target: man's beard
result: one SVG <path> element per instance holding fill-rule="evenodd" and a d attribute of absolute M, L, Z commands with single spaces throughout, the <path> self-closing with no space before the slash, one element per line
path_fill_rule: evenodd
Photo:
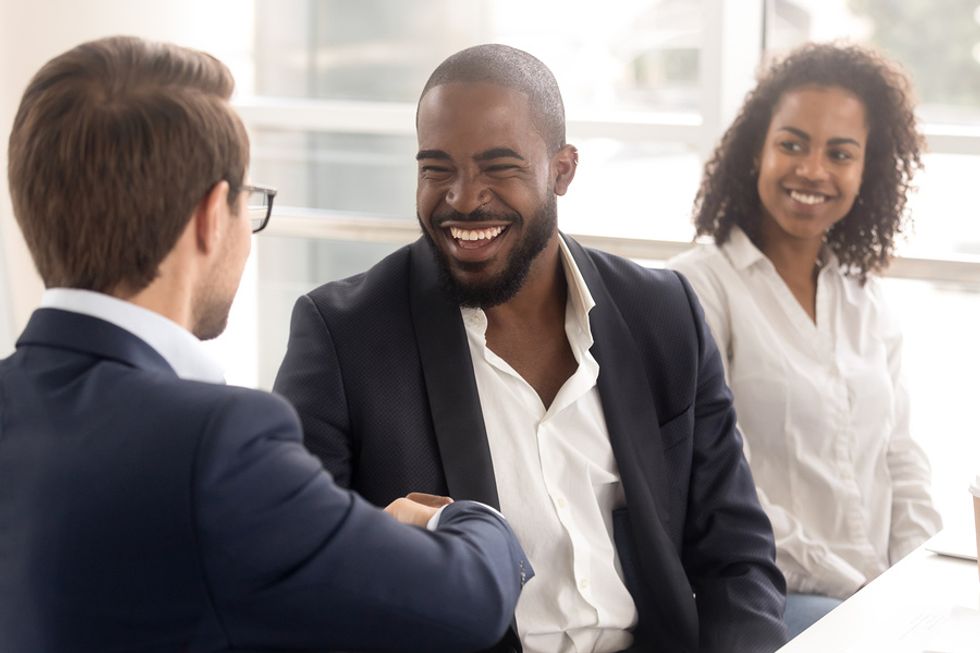
<path fill-rule="evenodd" d="M 219 260 L 201 283 L 195 295 L 191 313 L 191 331 L 199 340 L 209 340 L 218 337 L 226 328 L 232 303 L 236 294 L 238 282 L 234 283 L 230 289 L 223 283 L 228 275 L 226 268 L 230 260 L 230 256 L 226 250 L 226 255 Z"/>
<path fill-rule="evenodd" d="M 549 198 L 538 210 L 530 221 L 525 221 L 518 213 L 497 215 L 481 209 L 465 215 L 457 212 L 450 212 L 433 216 L 431 223 L 433 230 L 440 229 L 440 224 L 446 221 L 466 222 L 505 220 L 511 223 L 508 229 L 527 225 L 527 230 L 510 254 L 503 271 L 496 276 L 477 283 L 463 282 L 455 276 L 452 269 L 454 264 L 463 270 L 476 272 L 486 263 L 453 262 L 439 246 L 423 224 L 422 232 L 439 266 L 440 280 L 451 301 L 465 307 L 488 308 L 505 303 L 514 297 L 524 284 L 533 261 L 544 249 L 557 227 L 557 200 L 553 194 Z M 417 215 L 421 224 L 421 217 Z"/>
<path fill-rule="evenodd" d="M 192 333 L 200 340 L 204 341 L 214 339 L 223 333 L 227 325 L 231 304 L 231 300 L 219 300 L 209 297 L 205 306 L 198 307 L 193 318 Z"/>

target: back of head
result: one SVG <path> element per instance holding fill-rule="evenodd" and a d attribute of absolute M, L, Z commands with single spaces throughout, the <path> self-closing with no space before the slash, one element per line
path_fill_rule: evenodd
<path fill-rule="evenodd" d="M 565 145 L 565 118 L 563 102 L 555 77 L 545 64 L 527 52 L 502 44 L 485 44 L 467 48 L 452 55 L 441 63 L 433 72 L 424 87 L 419 99 L 434 87 L 451 83 L 489 83 L 518 91 L 528 96 L 532 115 L 535 126 L 552 153 Z"/>
<path fill-rule="evenodd" d="M 247 137 L 241 122 L 227 103 L 235 85 L 228 68 L 208 54 L 168 44 L 147 42 L 133 37 L 112 37 L 81 44 L 49 61 L 32 79 L 23 96 L 10 137 L 8 176 L 15 215 L 46 287 L 70 287 L 130 296 L 149 285 L 157 275 L 160 263 L 175 244 L 198 202 L 215 183 L 226 179 L 233 190 L 228 199 L 232 203 L 244 179 L 249 155 Z"/>

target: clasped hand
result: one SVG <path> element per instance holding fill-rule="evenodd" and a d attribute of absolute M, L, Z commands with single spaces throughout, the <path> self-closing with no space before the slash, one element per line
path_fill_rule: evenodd
<path fill-rule="evenodd" d="M 413 492 L 404 497 L 396 499 L 383 510 L 401 523 L 423 527 L 424 528 L 432 517 L 440 508 L 453 502 L 453 498 L 417 492 Z"/>

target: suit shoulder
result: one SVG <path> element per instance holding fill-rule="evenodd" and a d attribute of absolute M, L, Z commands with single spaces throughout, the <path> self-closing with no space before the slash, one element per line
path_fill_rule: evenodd
<path fill-rule="evenodd" d="M 187 381 L 180 383 L 181 412 L 186 404 L 197 415 L 190 430 L 197 432 L 194 458 L 199 469 L 221 469 L 242 465 L 242 460 L 250 460 L 259 455 L 268 455 L 279 447 L 302 446 L 302 427 L 296 411 L 284 398 L 270 393 L 241 387 L 217 385 Z M 192 402 L 191 397 L 197 397 L 196 404 Z"/>
<path fill-rule="evenodd" d="M 672 357 L 683 358 L 682 352 L 698 345 L 703 324 L 703 316 L 692 286 L 677 271 L 661 268 L 649 268 L 623 258 L 596 250 L 587 250 L 612 301 L 637 344 L 657 351 L 658 361 Z"/>
<path fill-rule="evenodd" d="M 669 299 L 688 301 L 684 284 L 676 272 L 670 269 L 646 267 L 622 257 L 598 250 L 585 249 L 610 292 L 617 301 L 625 299 L 644 301 L 661 301 Z"/>
<path fill-rule="evenodd" d="M 280 396 L 267 392 L 243 387 L 177 379 L 163 384 L 156 392 L 160 399 L 171 405 L 180 406 L 180 413 L 188 417 L 196 415 L 206 426 L 231 421 L 243 425 L 254 424 L 257 430 L 261 430 L 266 424 L 299 421 L 295 411 L 290 403 Z M 245 431 L 252 430 L 244 427 Z"/>
<path fill-rule="evenodd" d="M 384 258 L 366 271 L 346 278 L 325 283 L 311 291 L 306 296 L 322 313 L 353 313 L 378 310 L 378 303 L 398 297 L 407 297 L 408 270 L 410 263 L 410 246 L 404 246 Z"/>

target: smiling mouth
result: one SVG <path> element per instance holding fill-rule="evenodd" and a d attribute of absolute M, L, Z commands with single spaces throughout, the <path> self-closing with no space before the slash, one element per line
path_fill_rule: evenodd
<path fill-rule="evenodd" d="M 445 229 L 460 248 L 465 249 L 478 249 L 486 246 L 494 241 L 509 228 L 509 225 L 501 225 L 477 229 L 471 229 L 454 226 L 445 227 Z"/>
<path fill-rule="evenodd" d="M 789 190 L 788 193 L 792 199 L 803 204 L 811 206 L 823 203 L 829 200 L 829 196 L 819 193 L 808 193 L 797 190 Z"/>

